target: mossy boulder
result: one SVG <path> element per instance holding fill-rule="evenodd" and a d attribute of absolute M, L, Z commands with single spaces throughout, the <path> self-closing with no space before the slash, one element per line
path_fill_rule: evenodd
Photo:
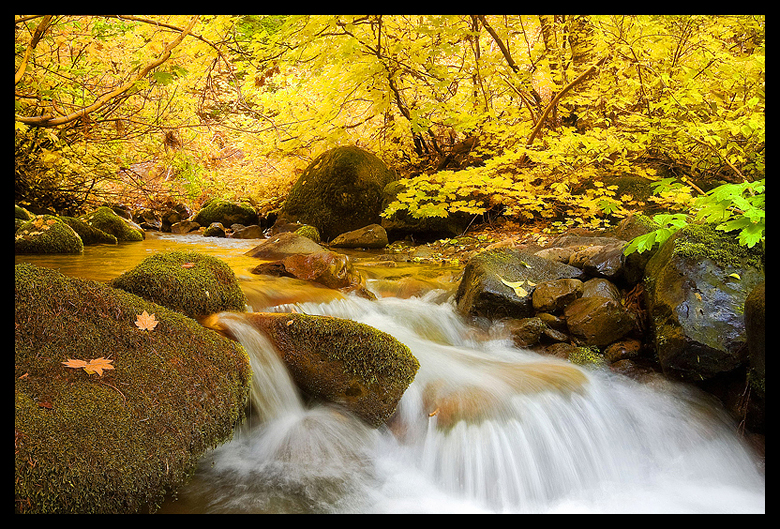
<path fill-rule="evenodd" d="M 80 219 L 72 217 L 62 216 L 61 220 L 67 224 L 79 235 L 82 240 L 84 245 L 103 244 L 117 244 L 118 240 L 116 237 L 90 225 Z"/>
<path fill-rule="evenodd" d="M 465 315 L 497 319 L 506 317 L 521 318 L 533 316 L 532 296 L 537 284 L 564 278 L 580 279 L 585 276 L 581 269 L 558 262 L 546 259 L 523 251 L 511 249 L 499 249 L 481 253 L 471 258 L 465 267 L 463 276 L 456 293 L 457 309 Z M 506 283 L 516 284 L 519 288 L 514 288 Z"/>
<path fill-rule="evenodd" d="M 223 311 L 241 311 L 245 309 L 246 299 L 231 268 L 224 262 L 217 258 L 190 251 L 167 251 L 154 254 L 112 281 L 112 286 L 140 296 L 154 302 L 192 317 L 198 317 Z"/>
<path fill-rule="evenodd" d="M 78 218 L 91 226 L 116 237 L 119 242 L 123 242 L 142 241 L 145 237 L 144 231 L 137 225 L 131 221 L 120 216 L 109 207 L 103 205 L 92 212 Z"/>
<path fill-rule="evenodd" d="M 70 226 L 57 216 L 41 215 L 23 223 L 15 233 L 15 253 L 19 254 L 82 253 L 84 244 L 79 236 Z"/>
<path fill-rule="evenodd" d="M 257 213 L 251 205 L 233 202 L 221 199 L 216 199 L 207 203 L 196 215 L 192 220 L 202 226 L 209 226 L 213 223 L 220 223 L 224 226 L 230 226 L 237 223 L 245 225 L 258 224 L 258 217 Z"/>
<path fill-rule="evenodd" d="M 167 495 L 185 482 L 202 453 L 228 440 L 244 416 L 250 377 L 249 358 L 241 346 L 181 314 L 100 282 L 69 278 L 54 270 L 23 263 L 15 266 L 15 510 L 21 513 L 124 513 L 153 511 Z M 103 357 L 111 360 L 114 369 L 92 374 L 62 365 L 69 359 L 88 361 Z M 158 321 L 153 330 L 143 330 L 135 323 L 144 310 Z"/>
<path fill-rule="evenodd" d="M 267 336 L 287 366 L 296 385 L 310 398 L 341 404 L 373 427 L 380 427 L 392 416 L 401 397 L 414 378 L 420 364 L 406 346 L 390 335 L 364 324 L 345 319 L 296 313 L 247 313 L 242 316 Z M 217 319 L 210 319 L 211 323 L 224 332 Z"/>
<path fill-rule="evenodd" d="M 756 246 L 751 250 L 739 244 L 734 234 L 721 232 L 709 225 L 690 225 L 680 230 L 667 240 L 647 264 L 644 285 L 656 352 L 665 375 L 692 381 L 702 381 L 733 370 L 747 362 L 747 347 L 744 314 L 745 300 L 753 288 L 764 280 L 764 252 Z"/>
<path fill-rule="evenodd" d="M 298 222 L 315 226 L 324 240 L 328 241 L 342 233 L 380 222 L 384 187 L 397 178 L 377 156 L 355 146 L 343 146 L 327 151 L 313 160 L 293 186 L 278 218 L 277 223 Z"/>

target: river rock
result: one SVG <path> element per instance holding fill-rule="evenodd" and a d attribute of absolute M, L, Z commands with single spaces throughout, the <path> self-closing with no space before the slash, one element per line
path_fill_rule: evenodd
<path fill-rule="evenodd" d="M 298 254 L 306 254 L 325 251 L 323 247 L 313 241 L 309 238 L 292 232 L 284 232 L 264 240 L 259 244 L 245 253 L 246 255 L 266 260 L 278 260 L 291 255 Z"/>
<path fill-rule="evenodd" d="M 236 223 L 245 225 L 258 224 L 258 215 L 252 206 L 220 199 L 214 199 L 206 204 L 195 216 L 192 220 L 202 226 L 209 226 L 213 223 L 217 222 L 224 226 L 230 226 Z"/>
<path fill-rule="evenodd" d="M 194 318 L 224 311 L 244 311 L 246 303 L 246 298 L 231 268 L 224 262 L 217 258 L 190 251 L 167 251 L 153 254 L 134 267 L 112 281 L 112 286 L 134 294 Z"/>
<path fill-rule="evenodd" d="M 255 225 L 245 226 L 239 224 L 235 224 L 230 227 L 233 231 L 230 237 L 240 239 L 260 239 L 264 237 L 262 227 L 256 224 Z"/>
<path fill-rule="evenodd" d="M 196 222 L 189 220 L 184 220 L 174 223 L 170 228 L 170 232 L 174 234 L 187 234 L 198 230 L 201 226 Z"/>
<path fill-rule="evenodd" d="M 581 297 L 605 297 L 613 299 L 617 301 L 621 301 L 621 295 L 619 289 L 609 280 L 602 278 L 593 278 L 583 282 L 583 288 Z"/>
<path fill-rule="evenodd" d="M 708 225 L 689 225 L 671 236 L 650 260 L 646 269 L 645 285 L 647 304 L 658 359 L 665 375 L 691 381 L 702 381 L 733 370 L 747 361 L 747 342 L 744 318 L 745 299 L 755 286 L 764 281 L 764 252 L 756 246 L 752 249 L 739 245 L 733 233 L 723 233 Z"/>
<path fill-rule="evenodd" d="M 620 302 L 610 298 L 593 296 L 579 298 L 567 306 L 564 312 L 569 331 L 577 340 L 587 345 L 601 347 L 616 341 L 623 337 L 635 328 L 636 323 L 631 313 L 626 310 Z"/>
<path fill-rule="evenodd" d="M 495 319 L 506 317 L 521 318 L 533 316 L 532 295 L 537 284 L 542 282 L 565 278 L 579 279 L 585 276 L 578 268 L 539 257 L 533 254 L 514 249 L 498 249 L 481 253 L 471 258 L 464 269 L 464 274 L 456 293 L 457 308 L 464 315 L 479 316 Z M 519 288 L 510 287 L 507 283 L 517 284 Z"/>
<path fill-rule="evenodd" d="M 298 222 L 315 226 L 324 240 L 330 240 L 342 233 L 354 230 L 381 221 L 383 190 L 386 185 L 397 178 L 394 172 L 390 171 L 382 161 L 373 154 L 354 146 L 342 146 L 325 152 L 313 160 L 293 186 L 276 222 Z"/>
<path fill-rule="evenodd" d="M 269 338 L 287 367 L 297 386 L 310 397 L 342 405 L 373 427 L 380 427 L 392 416 L 401 397 L 413 380 L 420 364 L 406 346 L 390 335 L 364 324 L 339 318 L 293 313 L 248 313 L 243 316 Z"/>
<path fill-rule="evenodd" d="M 47 215 L 41 215 L 22 224 L 15 234 L 15 254 L 39 254 L 68 253 L 77 254 L 83 252 L 83 242 L 79 235 L 66 223 L 57 216 Z"/>
<path fill-rule="evenodd" d="M 306 254 L 295 254 L 278 261 L 267 263 L 262 263 L 253 269 L 251 273 L 294 277 L 298 279 L 315 282 L 330 288 L 336 289 L 346 292 L 354 292 L 363 297 L 371 299 L 376 299 L 365 287 L 365 278 L 355 269 L 347 255 L 331 251 L 323 251 Z"/>
<path fill-rule="evenodd" d="M 387 232 L 380 224 L 372 224 L 359 229 L 341 234 L 330 242 L 330 247 L 349 248 L 383 248 L 387 246 L 388 242 Z"/>
<path fill-rule="evenodd" d="M 532 302 L 534 310 L 538 312 L 548 312 L 552 313 L 557 312 L 582 295 L 583 289 L 583 282 L 578 279 L 559 279 L 553 281 L 543 282 L 538 284 L 535 289 L 532 296 Z"/>
<path fill-rule="evenodd" d="M 203 236 L 208 237 L 226 237 L 226 232 L 225 228 L 223 224 L 219 222 L 213 222 L 203 231 Z"/>
<path fill-rule="evenodd" d="M 106 206 L 102 206 L 92 212 L 78 218 L 91 226 L 116 237 L 118 241 L 122 242 L 133 241 L 140 241 L 145 238 L 145 234 L 142 228 L 133 222 L 118 215 L 110 208 Z"/>
<path fill-rule="evenodd" d="M 241 346 L 181 314 L 100 282 L 69 278 L 52 269 L 23 264 L 15 266 L 15 509 L 22 513 L 146 513 L 160 505 L 168 493 L 184 484 L 205 452 L 231 438 L 234 428 L 242 421 L 248 398 L 250 368 L 248 356 Z M 62 365 L 70 359 L 88 362 L 101 358 L 109 359 L 113 368 L 91 373 Z M 144 311 L 154 316 L 155 327 L 144 331 L 136 323 Z"/>

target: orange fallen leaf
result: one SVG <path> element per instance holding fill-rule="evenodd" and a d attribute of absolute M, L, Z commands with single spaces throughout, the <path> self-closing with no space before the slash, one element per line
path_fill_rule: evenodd
<path fill-rule="evenodd" d="M 89 363 L 83 360 L 73 359 L 69 359 L 65 362 L 61 362 L 67 367 L 77 369 L 82 368 L 89 374 L 97 374 L 102 377 L 103 370 L 112 370 L 115 368 L 110 364 L 114 361 L 101 357 L 99 358 L 90 360 Z"/>
<path fill-rule="evenodd" d="M 188 268 L 193 268 L 195 265 L 195 263 L 193 262 L 186 262 L 181 265 L 181 268 L 190 269 Z"/>
<path fill-rule="evenodd" d="M 159 322 L 156 319 L 154 314 L 150 314 L 144 310 L 142 314 L 138 315 L 137 319 L 135 323 L 139 329 L 143 330 L 147 330 L 151 331 L 156 327 Z"/>

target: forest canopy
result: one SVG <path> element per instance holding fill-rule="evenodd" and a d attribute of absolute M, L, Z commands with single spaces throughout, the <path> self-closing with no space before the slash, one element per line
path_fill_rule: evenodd
<path fill-rule="evenodd" d="M 494 214 L 523 221 L 545 219 L 596 226 L 653 200 L 673 211 L 686 211 L 696 198 L 721 184 L 742 185 L 748 199 L 763 189 L 765 144 L 765 15 L 15 15 L 15 202 L 72 214 L 99 203 L 116 202 L 155 208 L 172 201 L 197 206 L 210 198 L 251 199 L 260 211 L 277 208 L 304 167 L 321 152 L 336 145 L 355 144 L 375 153 L 409 183 L 385 213 L 405 210 L 416 216 L 445 215 L 459 210 L 473 215 Z M 657 194 L 648 199 L 597 181 L 603 175 L 631 175 L 655 182 Z"/>

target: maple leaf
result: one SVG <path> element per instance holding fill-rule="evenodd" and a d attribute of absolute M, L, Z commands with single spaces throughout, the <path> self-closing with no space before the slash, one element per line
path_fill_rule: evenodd
<path fill-rule="evenodd" d="M 156 319 L 154 314 L 150 314 L 144 310 L 142 314 L 138 315 L 137 319 L 135 323 L 139 329 L 143 330 L 147 330 L 151 331 L 156 327 L 159 322 Z"/>
<path fill-rule="evenodd" d="M 77 369 L 82 368 L 89 374 L 97 374 L 102 377 L 103 370 L 111 370 L 115 368 L 110 364 L 114 361 L 101 357 L 99 358 L 90 360 L 89 362 L 83 360 L 73 359 L 69 359 L 65 362 L 61 363 L 67 367 Z"/>
<path fill-rule="evenodd" d="M 187 269 L 192 268 L 196 265 L 195 264 L 194 262 L 186 262 L 181 265 L 181 268 Z"/>

